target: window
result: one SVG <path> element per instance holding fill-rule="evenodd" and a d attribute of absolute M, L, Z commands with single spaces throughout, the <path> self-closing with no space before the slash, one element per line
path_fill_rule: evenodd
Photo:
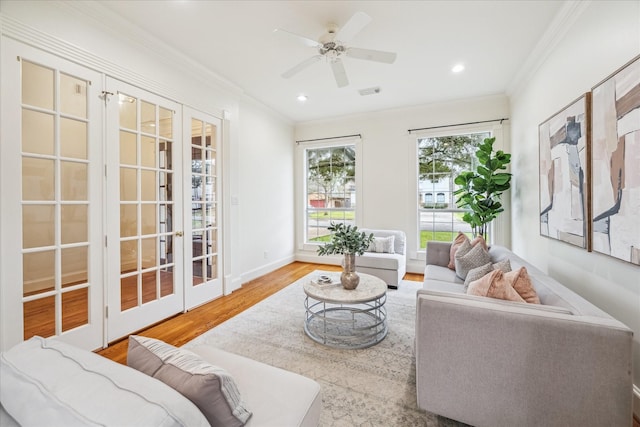
<path fill-rule="evenodd" d="M 331 221 L 355 225 L 356 190 L 355 180 L 356 160 L 356 153 L 355 144 L 309 149 L 305 150 L 306 168 L 306 213 L 305 241 L 310 243 L 328 241 L 331 234 L 326 230 Z"/>
<path fill-rule="evenodd" d="M 461 172 L 475 167 L 475 153 L 477 145 L 492 135 L 488 132 L 468 134 L 418 138 L 417 143 L 418 147 L 418 201 L 422 200 L 418 207 L 418 223 L 420 249 L 425 249 L 427 240 L 451 241 L 459 231 L 471 234 L 471 227 L 461 219 L 465 210 L 456 208 L 454 191 L 458 188 L 454 182 L 455 177 Z"/>

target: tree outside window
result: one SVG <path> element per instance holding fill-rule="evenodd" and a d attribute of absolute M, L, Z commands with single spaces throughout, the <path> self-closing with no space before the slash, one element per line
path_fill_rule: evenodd
<path fill-rule="evenodd" d="M 307 182 L 306 229 L 306 242 L 319 242 L 328 240 L 330 233 L 327 229 L 331 221 L 355 224 L 355 206 L 356 202 L 355 185 L 355 145 L 347 145 L 306 150 Z"/>
<path fill-rule="evenodd" d="M 458 188 L 454 183 L 455 177 L 462 171 L 469 170 L 474 167 L 476 147 L 486 138 L 492 135 L 487 132 L 469 134 L 422 138 L 418 139 L 418 199 L 420 242 L 420 249 L 425 249 L 427 240 L 451 241 L 459 231 L 471 234 L 471 230 L 468 224 L 462 221 L 463 210 L 457 209 L 453 192 Z"/>

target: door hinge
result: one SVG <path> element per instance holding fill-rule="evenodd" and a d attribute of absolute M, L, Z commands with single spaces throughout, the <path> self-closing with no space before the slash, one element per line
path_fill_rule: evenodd
<path fill-rule="evenodd" d="M 107 318 L 108 320 L 109 314 L 109 306 L 105 306 L 105 318 Z"/>
<path fill-rule="evenodd" d="M 107 165 L 104 165 L 104 175 L 106 179 L 107 176 Z"/>
<path fill-rule="evenodd" d="M 108 245 L 108 240 L 106 234 L 104 237 L 104 246 L 107 247 Z"/>

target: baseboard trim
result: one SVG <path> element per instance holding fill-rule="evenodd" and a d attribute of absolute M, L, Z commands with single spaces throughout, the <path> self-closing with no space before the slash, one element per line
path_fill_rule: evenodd
<path fill-rule="evenodd" d="M 286 257 L 268 264 L 259 267 L 244 273 L 240 277 L 242 285 L 252 280 L 256 279 L 269 273 L 277 269 L 285 266 L 295 261 L 295 255 L 291 255 Z"/>
<path fill-rule="evenodd" d="M 640 420 L 640 387 L 634 384 L 633 387 L 633 412 L 635 417 L 639 420 Z"/>

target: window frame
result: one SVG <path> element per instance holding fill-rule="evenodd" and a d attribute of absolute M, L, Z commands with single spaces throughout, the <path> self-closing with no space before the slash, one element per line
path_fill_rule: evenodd
<path fill-rule="evenodd" d="M 426 248 L 421 248 L 420 211 L 420 205 L 422 201 L 422 195 L 419 190 L 419 154 L 418 143 L 420 139 L 480 133 L 486 133 L 497 139 L 493 149 L 505 150 L 504 141 L 505 136 L 508 132 L 508 126 L 497 122 L 466 125 L 449 126 L 421 131 L 409 132 L 408 140 L 412 147 L 409 151 L 409 166 L 414 172 L 410 178 L 408 189 L 415 195 L 409 199 L 413 206 L 410 219 L 413 229 L 412 236 L 408 236 L 408 243 L 410 249 L 408 253 L 409 258 L 423 260 L 426 256 Z M 490 235 L 491 243 L 502 244 L 508 244 L 509 233 L 508 228 L 509 221 L 508 212 L 504 212 L 501 217 L 497 218 L 492 224 L 492 230 Z M 505 194 L 504 201 L 505 211 L 509 210 L 510 196 Z M 447 210 L 455 212 L 465 212 L 465 210 L 453 207 Z M 433 200 L 436 200 L 436 194 L 433 194 Z"/>
<path fill-rule="evenodd" d="M 316 242 L 308 240 L 307 224 L 308 224 L 308 172 L 307 154 L 308 150 L 335 148 L 346 146 L 353 146 L 355 154 L 355 187 L 353 193 L 355 196 L 355 207 L 347 210 L 352 210 L 354 214 L 353 224 L 360 226 L 360 218 L 362 218 L 362 184 L 361 180 L 362 174 L 362 140 L 360 136 L 337 138 L 328 141 L 306 142 L 298 143 L 297 150 L 297 155 L 298 161 L 296 162 L 299 166 L 298 172 L 299 180 L 297 180 L 299 200 L 296 204 L 297 217 L 299 218 L 297 231 L 298 249 L 315 252 L 322 242 L 318 241 Z M 330 208 L 328 209 L 339 211 L 344 211 L 344 208 Z"/>

